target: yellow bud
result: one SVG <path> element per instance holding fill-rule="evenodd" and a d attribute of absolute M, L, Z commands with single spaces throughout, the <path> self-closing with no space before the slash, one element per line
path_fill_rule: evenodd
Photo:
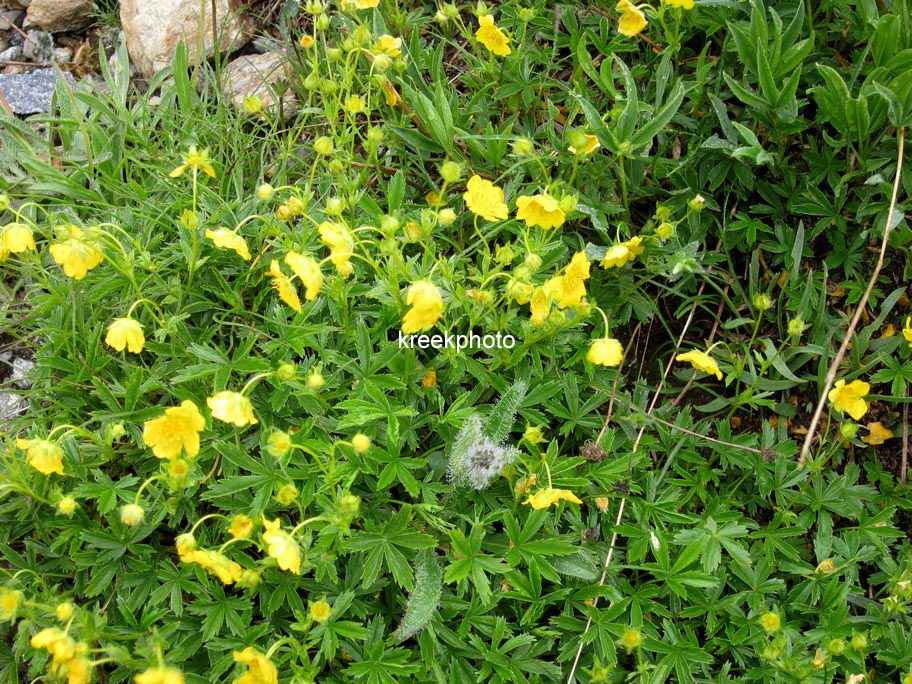
<path fill-rule="evenodd" d="M 352 437 L 351 442 L 352 446 L 356 453 L 365 453 L 371 447 L 371 439 L 366 435 L 362 433 L 358 433 Z"/>

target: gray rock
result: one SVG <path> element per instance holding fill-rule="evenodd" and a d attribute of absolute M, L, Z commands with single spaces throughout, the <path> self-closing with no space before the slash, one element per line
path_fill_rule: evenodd
<path fill-rule="evenodd" d="M 72 61 L 73 55 L 73 50 L 69 48 L 54 48 L 54 61 L 59 64 L 64 64 L 68 63 Z"/>
<path fill-rule="evenodd" d="M 28 8 L 27 15 L 29 21 L 47 31 L 54 32 L 62 32 L 80 30 L 94 21 L 92 0 L 32 0 Z"/>
<path fill-rule="evenodd" d="M 4 392 L 0 392 L 0 421 L 5 421 L 11 419 L 27 410 L 27 404 L 21 396 L 16 394 Z"/>
<path fill-rule="evenodd" d="M 26 9 L 32 0 L 0 0 L 0 9 Z"/>
<path fill-rule="evenodd" d="M 257 96 L 262 102 L 264 111 L 274 110 L 277 105 L 273 87 L 280 84 L 287 85 L 291 69 L 287 58 L 282 54 L 273 52 L 239 57 L 231 62 L 226 69 L 224 75 L 226 94 L 230 96 L 234 105 L 240 109 L 244 108 L 244 98 Z M 296 107 L 296 100 L 293 91 L 287 89 L 282 98 L 283 111 L 286 117 L 291 115 Z"/>
<path fill-rule="evenodd" d="M 179 42 L 186 45 L 189 64 L 198 62 L 199 43 L 203 43 L 203 53 L 208 57 L 215 52 L 216 47 L 220 53 L 233 51 L 249 42 L 252 27 L 248 19 L 240 11 L 240 3 L 236 0 L 216 0 L 216 22 L 211 15 L 211 2 L 197 0 L 121 0 L 120 15 L 129 53 L 133 61 L 143 74 L 148 78 L 171 63 Z M 213 41 L 213 23 L 219 40 L 217 47 Z"/>
<path fill-rule="evenodd" d="M 25 16 L 25 12 L 21 10 L 7 10 L 0 12 L 0 30 L 5 31 L 11 30 L 13 26 L 21 27 Z"/>
<path fill-rule="evenodd" d="M 54 50 L 54 42 L 50 33 L 38 30 L 30 30 L 23 44 L 23 56 L 27 59 L 39 63 L 49 63 L 53 60 Z"/>
<path fill-rule="evenodd" d="M 23 389 L 27 389 L 31 387 L 31 380 L 27 377 L 34 366 L 34 362 L 20 357 L 13 357 L 12 362 L 12 370 L 11 379 L 18 388 Z"/>
<path fill-rule="evenodd" d="M 0 62 L 14 62 L 22 60 L 23 56 L 23 49 L 21 45 L 13 45 L 0 52 Z"/>
<path fill-rule="evenodd" d="M 52 68 L 40 68 L 29 73 L 19 74 L 0 74 L 0 88 L 14 113 L 23 115 L 49 111 L 53 93 L 57 83 L 57 72 Z M 67 72 L 64 76 L 70 83 L 75 83 L 75 79 Z"/>

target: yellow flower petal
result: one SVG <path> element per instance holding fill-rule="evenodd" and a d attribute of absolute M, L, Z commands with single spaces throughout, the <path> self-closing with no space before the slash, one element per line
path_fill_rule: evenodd
<path fill-rule="evenodd" d="M 431 281 L 421 280 L 412 284 L 406 296 L 406 302 L 411 308 L 402 318 L 402 334 L 411 334 L 428 330 L 434 327 L 442 314 L 444 307 L 443 299 L 439 290 Z"/>
<path fill-rule="evenodd" d="M 623 359 L 623 347 L 619 340 L 611 338 L 601 338 L 593 341 L 587 354 L 587 360 L 592 363 L 611 367 L 619 365 Z"/>
<path fill-rule="evenodd" d="M 642 11 L 628 0 L 620 0 L 615 8 L 623 12 L 622 16 L 620 20 L 618 30 L 621 34 L 629 36 L 636 36 L 645 28 L 648 23 Z"/>
<path fill-rule="evenodd" d="M 234 251 L 246 261 L 250 261 L 251 255 L 246 240 L 235 232 L 223 227 L 213 230 L 206 230 L 205 237 L 212 240 L 216 247 L 223 249 L 230 249 Z"/>
<path fill-rule="evenodd" d="M 564 223 L 565 215 L 558 202 L 549 195 L 544 194 L 533 196 L 519 196 L 516 201 L 517 208 L 516 219 L 525 221 L 528 226 L 538 226 L 546 230 L 559 227 Z"/>
<path fill-rule="evenodd" d="M 583 503 L 574 493 L 568 490 L 560 489 L 555 489 L 550 487 L 538 491 L 528 497 L 524 503 L 529 504 L 534 509 L 544 509 L 548 508 L 552 505 L 557 505 L 561 500 L 565 500 L 579 504 Z"/>
<path fill-rule="evenodd" d="M 276 560 L 279 568 L 297 574 L 301 573 L 301 554 L 299 546 L 293 537 L 287 532 L 281 529 L 281 519 L 277 518 L 273 521 L 264 521 L 265 531 L 262 536 L 264 541 L 268 544 L 268 555 Z"/>
<path fill-rule="evenodd" d="M 301 303 L 296 289 L 288 276 L 283 273 L 277 260 L 273 259 L 270 265 L 269 274 L 273 279 L 272 285 L 277 291 L 281 300 L 299 314 L 302 310 Z"/>
<path fill-rule="evenodd" d="M 462 195 L 469 210 L 489 221 L 507 220 L 509 214 L 507 205 L 505 204 L 503 190 L 487 180 L 473 174 L 467 184 L 467 191 Z"/>
<path fill-rule="evenodd" d="M 715 375 L 718 380 L 722 380 L 723 375 L 715 360 L 705 352 L 697 350 L 692 350 L 688 352 L 676 355 L 676 361 L 690 362 L 695 369 L 706 373 Z"/>

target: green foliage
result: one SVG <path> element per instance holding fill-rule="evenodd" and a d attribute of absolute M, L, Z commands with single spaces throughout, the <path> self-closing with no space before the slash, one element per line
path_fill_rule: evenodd
<path fill-rule="evenodd" d="M 4 347 L 34 358 L 29 387 L 6 385 L 25 401 L 0 433 L 0 678 L 63 681 L 85 655 L 88 681 L 120 683 L 167 665 L 188 682 L 245 681 L 275 664 L 278 682 L 564 682 L 710 682 L 907 681 L 912 674 L 912 503 L 903 460 L 912 350 L 908 165 L 902 172 L 897 207 L 889 213 L 901 126 L 912 125 L 912 8 L 907 0 L 784 4 L 711 0 L 631 6 L 506 2 L 490 8 L 381 1 L 378 8 L 335 8 L 288 1 L 276 9 L 299 109 L 290 119 L 269 107 L 238 111 L 217 89 L 219 68 L 189 62 L 186 49 L 140 93 L 130 82 L 126 46 L 100 60 L 105 87 L 59 85 L 51 113 L 22 121 L 0 114 L 2 329 Z M 795 458 L 835 351 L 864 292 L 887 224 L 892 226 L 884 267 L 843 364 L 805 468 Z M 473 333 L 509 336 L 516 344 L 457 347 L 442 341 Z M 504 35 L 477 33 L 486 10 Z M 648 21 L 637 36 L 618 32 L 633 18 Z"/>

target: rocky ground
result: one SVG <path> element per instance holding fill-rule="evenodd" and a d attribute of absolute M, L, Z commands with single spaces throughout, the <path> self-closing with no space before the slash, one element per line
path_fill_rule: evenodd
<path fill-rule="evenodd" d="M 0 0 L 0 106 L 9 113 L 23 116 L 49 110 L 54 88 L 61 73 L 73 82 L 87 78 L 97 78 L 100 43 L 109 55 L 121 38 L 125 40 L 137 79 L 147 79 L 171 63 L 179 42 L 186 44 L 190 63 L 197 62 L 201 49 L 207 58 L 218 52 L 231 58 L 226 70 L 225 87 L 238 107 L 243 106 L 244 98 L 256 96 L 265 108 L 274 104 L 273 86 L 287 79 L 287 57 L 277 50 L 264 52 L 250 46 L 253 37 L 264 34 L 262 16 L 254 13 L 259 3 L 238 4 L 235 0 L 122 0 L 103 12 L 90 0 Z M 286 95 L 284 102 L 287 112 L 291 102 Z"/>

